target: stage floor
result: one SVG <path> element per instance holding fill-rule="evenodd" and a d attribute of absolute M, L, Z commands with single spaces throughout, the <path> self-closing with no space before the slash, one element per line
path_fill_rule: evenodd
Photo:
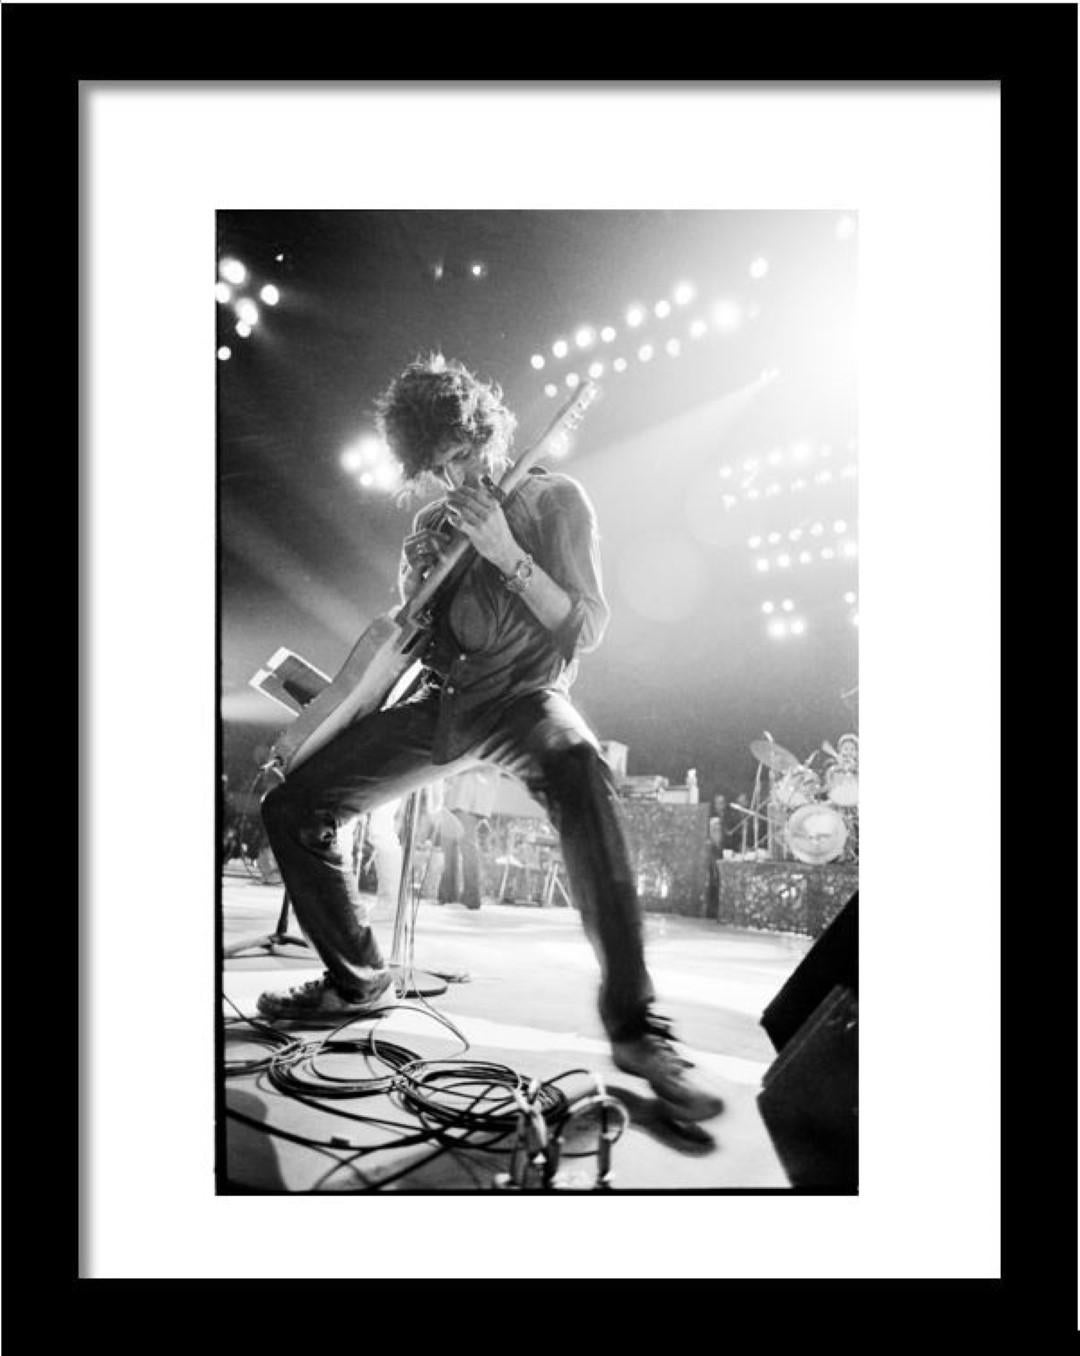
<path fill-rule="evenodd" d="M 756 1094 L 774 1053 L 759 1017 L 812 944 L 808 937 L 727 929 L 710 920 L 647 913 L 647 954 L 658 996 L 657 1010 L 672 1018 L 680 1041 L 726 1103 L 719 1116 L 686 1132 L 662 1119 L 647 1084 L 615 1069 L 595 1010 L 598 970 L 575 910 L 485 903 L 478 912 L 423 900 L 418 911 L 414 952 L 417 971 L 458 977 L 436 996 L 408 999 L 376 1024 L 377 1036 L 427 1059 L 459 1058 L 502 1065 L 541 1081 L 582 1069 L 557 1085 L 571 1097 L 589 1090 L 594 1072 L 627 1109 L 631 1122 L 613 1148 L 611 1188 L 616 1191 L 693 1191 L 785 1189 L 789 1184 L 757 1109 Z M 225 1079 L 225 1106 L 247 1119 L 224 1116 L 224 1190 L 246 1192 L 489 1191 L 510 1165 L 509 1141 L 489 1150 L 397 1142 L 419 1128 L 415 1118 L 386 1093 L 311 1104 L 279 1091 L 262 1070 Z M 289 987 L 322 973 L 316 957 L 260 953 L 226 958 L 223 976 L 226 1018 L 253 1013 L 262 991 Z M 281 908 L 282 889 L 241 874 L 225 874 L 222 890 L 224 946 L 273 932 Z M 594 1128 L 583 1117 L 567 1147 L 579 1147 L 583 1157 L 563 1159 L 561 1179 L 570 1190 L 588 1190 L 595 1179 Z M 244 1026 L 229 1026 L 225 1050 L 231 1062 L 269 1053 L 243 1041 Z M 321 1066 L 340 1076 L 359 1078 L 358 1057 L 334 1056 Z M 391 950 L 393 915 L 374 912 L 373 925 L 388 957 Z M 449 1020 L 468 1043 L 468 1050 L 425 1006 Z M 372 1026 L 369 1019 L 340 1034 L 355 1039 Z M 322 1033 L 311 1029 L 286 1028 L 310 1040 Z M 321 1141 L 312 1148 L 298 1139 Z"/>

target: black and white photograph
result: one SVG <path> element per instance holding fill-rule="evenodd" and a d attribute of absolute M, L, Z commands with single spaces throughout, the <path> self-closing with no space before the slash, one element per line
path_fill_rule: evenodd
<path fill-rule="evenodd" d="M 216 264 L 222 748 L 221 899 L 226 1130 L 220 1189 L 269 1192 L 812 1189 L 852 1192 L 858 1187 L 857 928 L 859 849 L 857 211 L 284 211 L 221 211 Z"/>

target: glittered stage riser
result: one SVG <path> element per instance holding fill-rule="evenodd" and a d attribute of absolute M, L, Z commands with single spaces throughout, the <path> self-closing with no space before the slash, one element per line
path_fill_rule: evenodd
<path fill-rule="evenodd" d="M 720 925 L 802 933 L 814 937 L 818 936 L 839 912 L 858 888 L 858 864 L 830 864 L 814 866 L 793 862 L 723 862 L 716 864 L 719 881 L 718 920 Z"/>

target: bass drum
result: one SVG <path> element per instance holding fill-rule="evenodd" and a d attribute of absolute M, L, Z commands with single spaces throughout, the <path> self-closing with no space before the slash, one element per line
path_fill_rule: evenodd
<path fill-rule="evenodd" d="M 840 766 L 832 766 L 827 773 L 825 781 L 827 799 L 830 803 L 845 808 L 852 808 L 858 805 L 858 773 Z"/>
<path fill-rule="evenodd" d="M 819 865 L 837 860 L 842 855 L 848 835 L 848 829 L 842 813 L 828 803 L 812 803 L 800 807 L 793 811 L 787 822 L 785 836 L 790 851 L 796 859 L 807 864 Z"/>

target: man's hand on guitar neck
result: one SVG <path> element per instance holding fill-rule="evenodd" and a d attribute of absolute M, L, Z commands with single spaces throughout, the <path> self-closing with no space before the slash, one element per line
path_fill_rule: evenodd
<path fill-rule="evenodd" d="M 408 601 L 416 592 L 432 569 L 439 561 L 448 543 L 446 537 L 429 528 L 424 528 L 405 538 L 399 572 L 399 591 L 403 601 Z"/>

